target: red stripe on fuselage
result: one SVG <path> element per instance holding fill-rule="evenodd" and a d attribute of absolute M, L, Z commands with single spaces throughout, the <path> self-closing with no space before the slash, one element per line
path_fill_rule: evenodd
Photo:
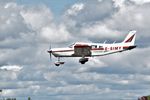
<path fill-rule="evenodd" d="M 130 47 L 128 46 L 123 46 L 123 49 L 128 49 Z"/>
<path fill-rule="evenodd" d="M 57 50 L 55 51 L 55 50 L 51 52 L 64 52 L 74 51 L 74 49 L 72 50 Z M 104 48 L 93 48 L 90 50 L 104 50 Z M 129 48 L 129 46 L 123 46 L 123 49 L 125 49 Z M 117 50 L 121 49 L 121 47 L 117 47 L 119 48 Z M 110 48 L 109 48 L 110 50 L 112 49 Z M 114 50 L 114 49 L 113 48 L 113 50 Z M 49 51 L 48 50 L 48 52 L 49 52 Z"/>
<path fill-rule="evenodd" d="M 55 51 L 55 50 L 51 52 L 64 52 L 75 51 L 73 50 L 59 50 Z M 90 49 L 93 50 L 104 50 L 104 48 L 92 48 L 94 49 Z"/>

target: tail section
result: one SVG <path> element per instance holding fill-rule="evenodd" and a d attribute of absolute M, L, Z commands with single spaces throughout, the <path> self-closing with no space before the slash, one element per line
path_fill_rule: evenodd
<path fill-rule="evenodd" d="M 123 43 L 127 43 L 131 45 L 134 45 L 136 36 L 135 32 L 136 34 L 136 31 L 130 31 L 129 33 L 124 40 Z"/>

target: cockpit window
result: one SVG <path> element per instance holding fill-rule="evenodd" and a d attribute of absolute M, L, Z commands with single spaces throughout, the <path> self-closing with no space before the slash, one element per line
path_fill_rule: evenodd
<path fill-rule="evenodd" d="M 74 43 L 70 45 L 69 48 L 71 48 L 76 44 Z"/>

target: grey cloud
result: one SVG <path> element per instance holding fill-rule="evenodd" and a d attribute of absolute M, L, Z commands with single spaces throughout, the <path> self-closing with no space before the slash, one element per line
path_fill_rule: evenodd
<path fill-rule="evenodd" d="M 64 21 L 68 27 L 67 28 L 70 33 L 74 36 L 78 38 L 78 41 L 82 35 L 82 37 L 87 37 L 88 35 L 89 40 L 92 40 L 90 39 L 96 36 L 96 35 L 100 37 L 101 35 L 103 38 L 103 34 L 107 34 L 109 33 L 105 32 L 104 31 L 103 25 L 105 27 L 104 21 L 112 17 L 113 14 L 118 11 L 118 8 L 115 7 L 113 3 L 113 1 L 109 0 L 103 0 L 101 1 L 95 0 L 91 1 L 86 1 L 82 3 L 80 3 L 84 5 L 83 9 L 80 10 L 77 15 L 72 16 L 72 14 L 70 17 L 69 13 L 67 14 L 65 13 Z M 87 35 L 83 30 L 85 30 L 90 31 L 88 32 L 92 34 L 89 34 Z M 106 28 L 108 27 L 106 25 L 106 27 L 105 30 L 110 30 Z M 98 25 L 97 24 L 97 23 L 102 23 Z M 88 40 L 87 38 L 83 40 Z M 114 29 L 113 32 L 116 32 Z M 99 31 L 102 30 L 102 32 Z M 75 5 L 77 5 L 76 3 Z M 91 28 L 91 32 L 90 30 Z M 97 31 L 99 32 L 96 32 Z M 93 34 L 95 35 L 92 35 Z"/>
<path fill-rule="evenodd" d="M 108 20 L 106 21 L 108 26 L 109 27 L 113 29 L 116 29 L 124 31 L 125 30 L 130 30 L 134 29 L 137 30 L 138 34 L 138 36 L 137 34 L 138 38 L 140 38 L 144 37 L 146 39 L 148 36 L 149 38 L 149 25 L 148 27 L 149 21 L 149 12 L 148 14 L 149 10 L 149 3 L 145 3 L 147 4 L 139 5 L 134 5 L 136 4 L 130 5 L 126 5 L 122 8 L 115 14 L 114 15 L 111 20 Z"/>
<path fill-rule="evenodd" d="M 46 8 L 48 7 L 43 6 L 40 6 L 36 7 L 32 7 L 28 9 L 27 10 L 25 6 L 24 9 L 20 12 L 26 24 L 34 30 L 36 31 L 41 29 L 41 28 L 46 26 L 52 23 L 53 16 L 50 10 L 51 9 Z"/>
<path fill-rule="evenodd" d="M 86 1 L 82 4 L 84 5 L 83 9 L 81 9 L 81 11 L 76 15 L 78 16 L 74 15 L 76 16 L 69 16 L 69 12 L 67 16 L 68 16 L 77 21 L 79 21 L 76 23 L 81 25 L 85 23 L 91 24 L 89 23 L 94 22 L 101 20 L 102 22 L 103 20 L 108 18 L 112 16 L 112 14 L 116 12 L 117 10 L 118 9 L 114 6 L 113 5 L 113 1 L 111 0 L 103 0 L 101 1 L 95 0 L 91 1 Z"/>
<path fill-rule="evenodd" d="M 15 39 L 19 37 L 21 35 L 17 33 L 26 32 L 29 30 L 23 21 L 23 18 L 21 16 L 19 10 L 20 12 L 21 7 L 17 6 L 17 4 L 12 2 L 9 3 L 1 4 L 1 11 L 0 9 L 1 14 L 0 15 L 1 15 L 0 20 L 1 21 L 0 26 L 1 26 L 0 29 L 0 39 L 3 40 L 9 38 L 15 38 Z"/>
<path fill-rule="evenodd" d="M 141 43 L 141 45 L 148 45 L 149 29 L 149 20 L 148 22 L 149 16 L 149 3 L 141 4 L 143 5 L 138 5 L 134 3 L 127 1 L 123 1 L 123 2 L 122 6 L 116 7 L 114 3 L 120 1 L 106 1 L 102 0 L 101 3 L 95 0 L 93 1 L 87 1 L 83 3 L 85 6 L 78 14 L 78 16 L 68 17 L 67 18 L 65 21 L 66 24 L 67 22 L 68 30 L 73 36 L 74 36 L 78 38 L 79 41 L 81 36 L 84 38 L 85 37 L 87 38 L 83 40 L 88 40 L 92 41 L 96 40 L 96 42 L 100 40 L 98 39 L 103 39 L 103 41 L 111 37 L 111 40 L 123 38 L 130 30 L 137 30 L 137 39 L 141 41 L 137 43 Z M 110 18 L 106 13 L 107 17 L 104 16 L 105 20 L 102 20 L 104 19 L 98 17 L 98 19 L 92 17 L 90 16 L 94 15 L 94 17 L 101 16 L 99 17 L 103 16 L 103 13 L 100 12 L 105 12 L 109 14 Z M 107 9 L 107 6 L 104 5 L 109 5 L 108 8 L 109 8 L 110 6 L 111 10 L 104 10 L 102 9 Z M 97 5 L 99 9 L 95 9 L 95 5 Z M 92 14 L 89 14 L 85 12 L 90 12 L 90 10 Z M 80 15 L 85 15 L 83 14 L 87 14 L 86 16 L 82 16 Z M 93 18 L 92 19 L 90 22 L 89 18 Z M 85 21 L 83 21 L 81 19 L 82 17 Z M 89 10 L 85 8 L 88 7 L 89 7 Z M 147 40 L 146 42 L 142 40 Z M 100 7 L 99 5 L 103 4 Z M 91 6 L 94 8 L 90 8 Z M 86 20 L 87 18 L 87 22 Z"/>
<path fill-rule="evenodd" d="M 16 0 L 1 0 L 0 4 L 1 3 L 3 3 L 14 2 Z"/>
<path fill-rule="evenodd" d="M 149 66 L 149 55 L 148 55 L 144 53 L 149 51 L 149 48 L 136 48 L 138 49 L 126 52 L 119 54 L 110 55 L 105 57 L 101 57 L 100 59 L 102 62 L 108 64 L 103 67 L 91 67 L 90 69 L 90 67 L 85 70 L 85 71 L 89 71 L 108 74 L 110 73 L 111 74 L 119 73 L 117 74 L 134 74 L 138 73 L 147 75 L 148 74 L 149 76 L 149 71 L 148 71 L 150 67 Z M 141 58 L 138 58 L 139 57 Z"/>

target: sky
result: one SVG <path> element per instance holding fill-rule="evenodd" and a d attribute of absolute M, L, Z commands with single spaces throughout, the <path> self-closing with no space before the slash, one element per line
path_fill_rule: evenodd
<path fill-rule="evenodd" d="M 69 7 L 71 5 L 77 2 L 79 2 L 79 0 L 41 0 L 43 1 L 39 0 L 15 0 L 18 2 L 16 3 L 27 5 L 34 6 L 32 5 L 36 6 L 34 5 L 41 5 L 39 4 L 43 5 L 42 4 L 46 6 L 52 11 L 56 18 L 57 17 L 61 16 L 61 15 L 66 8 L 67 10 L 67 5 Z"/>
<path fill-rule="evenodd" d="M 138 97 L 145 95 L 150 95 L 150 43 L 150 22 L 149 18 L 150 14 L 150 0 L 68 0 L 25 0 L 0 0 L 0 87 L 3 91 L 0 95 L 2 97 L 15 97 L 19 100 L 27 100 L 27 97 L 31 97 L 34 100 L 82 100 L 98 100 L 102 99 L 109 100 L 137 100 Z M 57 59 L 53 57 L 52 61 L 49 60 L 49 56 L 47 52 L 48 51 L 50 43 L 52 47 L 65 47 L 77 41 L 86 42 L 104 42 L 106 39 L 109 44 L 114 41 L 121 42 L 130 30 L 137 30 L 137 35 L 136 40 L 137 48 L 130 51 L 115 54 L 101 57 L 90 58 L 88 62 L 84 66 L 78 63 L 79 58 L 62 58 L 62 61 L 67 61 L 62 67 L 57 67 L 53 64 Z"/>

